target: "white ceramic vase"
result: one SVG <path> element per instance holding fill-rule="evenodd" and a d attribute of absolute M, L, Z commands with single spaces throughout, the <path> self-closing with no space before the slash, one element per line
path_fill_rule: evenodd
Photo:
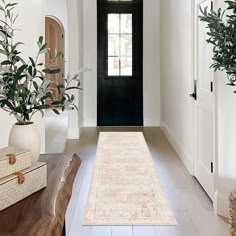
<path fill-rule="evenodd" d="M 40 154 L 41 141 L 40 134 L 36 126 L 32 123 L 33 124 L 21 125 L 14 124 L 10 132 L 9 139 L 9 146 L 11 146 L 23 148 L 27 149 L 31 151 L 32 162 L 37 162 Z"/>

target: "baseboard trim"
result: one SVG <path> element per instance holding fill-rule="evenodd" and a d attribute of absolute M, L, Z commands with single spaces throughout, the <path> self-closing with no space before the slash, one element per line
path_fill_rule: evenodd
<path fill-rule="evenodd" d="M 144 127 L 159 127 L 160 126 L 160 122 L 152 119 L 144 118 Z"/>
<path fill-rule="evenodd" d="M 144 127 L 158 127 L 160 126 L 160 122 L 158 121 L 154 121 L 156 120 L 144 118 Z M 86 127 L 97 127 L 97 121 L 94 121 L 94 119 L 85 119 L 87 120 L 83 120 L 83 126 Z"/>
<path fill-rule="evenodd" d="M 85 119 L 83 122 L 84 127 L 97 127 L 97 121 L 93 119 Z"/>
<path fill-rule="evenodd" d="M 193 169 L 193 162 L 190 161 L 191 159 L 190 155 L 186 154 L 186 152 L 182 149 L 180 144 L 178 143 L 177 139 L 170 130 L 168 126 L 164 123 L 166 122 L 161 121 L 161 128 L 166 137 L 177 153 L 179 157 L 182 161 L 192 176 L 194 172 Z"/>
<path fill-rule="evenodd" d="M 228 218 L 229 218 L 229 200 L 228 195 L 227 195 L 219 192 L 215 192 L 214 197 L 214 208 L 215 214 Z"/>

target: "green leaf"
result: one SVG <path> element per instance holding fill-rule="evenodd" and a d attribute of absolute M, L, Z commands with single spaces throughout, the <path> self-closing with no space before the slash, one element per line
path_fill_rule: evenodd
<path fill-rule="evenodd" d="M 0 53 L 6 56 L 7 54 L 8 53 L 4 50 L 0 49 Z"/>
<path fill-rule="evenodd" d="M 38 85 L 34 80 L 33 83 L 34 87 L 38 92 Z"/>
<path fill-rule="evenodd" d="M 40 36 L 38 41 L 42 44 L 43 42 L 43 36 Z"/>
<path fill-rule="evenodd" d="M 43 69 L 42 71 L 47 74 L 50 74 L 51 70 L 49 69 Z"/>
<path fill-rule="evenodd" d="M 43 105 L 33 107 L 38 110 L 42 110 L 50 108 L 50 105 L 45 104 Z"/>
<path fill-rule="evenodd" d="M 60 115 L 60 113 L 57 109 L 53 109 L 53 112 L 58 115 Z"/>
<path fill-rule="evenodd" d="M 69 90 L 77 90 L 81 88 L 77 87 L 69 87 L 65 89 L 68 91 Z"/>
<path fill-rule="evenodd" d="M 51 74 L 58 74 L 60 71 L 60 69 L 53 69 L 52 71 L 51 69 Z"/>
<path fill-rule="evenodd" d="M 29 74 L 32 76 L 33 76 L 33 67 L 31 66 L 29 66 L 28 69 Z"/>
<path fill-rule="evenodd" d="M 46 97 L 51 99 L 52 101 L 53 99 L 53 97 L 52 92 L 48 92 L 46 96 Z"/>
<path fill-rule="evenodd" d="M 4 108 L 4 107 L 6 104 L 6 100 L 0 100 L 0 107 L 3 108 Z"/>
<path fill-rule="evenodd" d="M 11 109 L 12 110 L 14 110 L 14 106 L 8 101 L 7 102 L 6 100 L 5 105 Z"/>
<path fill-rule="evenodd" d="M 61 103 L 61 101 L 54 101 L 50 104 L 55 105 L 60 105 Z"/>
<path fill-rule="evenodd" d="M 44 53 L 45 51 L 46 49 L 47 51 L 47 43 L 45 43 L 45 44 L 41 46 L 40 51 L 40 53 Z"/>
<path fill-rule="evenodd" d="M 24 45 L 25 44 L 21 42 L 17 42 L 17 43 L 13 45 L 12 50 L 14 51 L 16 47 L 20 45 Z"/>
<path fill-rule="evenodd" d="M 35 67 L 35 63 L 33 59 L 34 58 L 29 57 L 30 60 L 33 67 Z"/>
<path fill-rule="evenodd" d="M 4 60 L 6 61 L 1 62 L 1 65 L 10 65 L 11 63 L 12 62 L 8 60 Z"/>
<path fill-rule="evenodd" d="M 13 20 L 13 24 L 14 24 L 19 15 L 17 14 Z"/>
<path fill-rule="evenodd" d="M 22 66 L 18 68 L 16 75 L 19 76 L 21 75 L 24 70 L 29 66 L 26 65 L 22 65 Z"/>
<path fill-rule="evenodd" d="M 61 89 L 65 89 L 65 86 L 61 84 L 62 85 L 58 85 L 56 86 L 59 94 L 61 94 Z"/>
<path fill-rule="evenodd" d="M 43 70 L 44 73 L 49 74 L 56 74 L 60 72 L 60 69 L 54 69 L 52 70 L 47 68 Z"/>
<path fill-rule="evenodd" d="M 7 10 L 7 15 L 10 20 L 10 12 L 11 11 Z"/>
<path fill-rule="evenodd" d="M 5 8 L 16 6 L 18 3 L 10 3 L 8 4 L 7 4 Z"/>
<path fill-rule="evenodd" d="M 61 52 L 57 52 L 55 56 L 57 58 L 62 56 L 64 54 Z"/>
<path fill-rule="evenodd" d="M 4 12 L 5 12 L 5 9 L 1 6 L 0 5 L 0 10 Z"/>
<path fill-rule="evenodd" d="M 39 48 L 41 48 L 43 43 L 43 36 L 40 36 L 37 43 L 38 43 Z"/>
<path fill-rule="evenodd" d="M 56 86 L 58 87 L 56 88 L 63 89 L 66 87 L 62 84 Z"/>

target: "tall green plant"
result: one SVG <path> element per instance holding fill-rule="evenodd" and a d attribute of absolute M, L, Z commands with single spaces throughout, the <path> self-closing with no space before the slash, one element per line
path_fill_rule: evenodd
<path fill-rule="evenodd" d="M 55 74 L 60 72 L 60 69 L 50 69 L 45 67 L 44 63 L 39 62 L 39 58 L 43 54 L 51 52 L 41 35 L 37 43 L 39 49 L 36 56 L 29 57 L 27 63 L 21 56 L 21 52 L 18 47 L 24 43 L 22 42 L 15 42 L 14 37 L 16 29 L 14 29 L 14 25 L 17 19 L 18 15 L 15 15 L 14 10 L 17 4 L 18 3 L 8 3 L 4 0 L 1 0 L 0 11 L 3 17 L 0 18 L 0 50 L 1 58 L 5 58 L 0 62 L 0 108 L 14 116 L 17 120 L 18 124 L 25 124 L 30 123 L 33 116 L 36 112 L 41 112 L 42 116 L 44 115 L 44 110 L 51 107 L 56 114 L 60 114 L 60 110 L 64 111 L 66 108 L 73 109 L 78 107 L 74 104 L 75 98 L 68 90 L 76 90 L 81 89 L 79 77 L 85 70 L 82 70 L 72 78 L 65 79 L 65 84 L 55 84 L 51 81 L 47 79 L 46 74 Z M 55 100 L 50 89 L 51 86 L 55 86 L 58 90 L 61 96 L 61 100 Z M 59 58 L 63 54 L 59 52 L 54 56 Z"/>
<path fill-rule="evenodd" d="M 228 5 L 227 10 L 223 11 L 219 8 L 217 11 L 211 10 L 209 12 L 207 8 L 202 9 L 200 8 L 202 15 L 200 18 L 201 21 L 207 23 L 207 28 L 209 29 L 207 43 L 212 44 L 213 46 L 213 63 L 211 66 L 215 71 L 219 70 L 226 71 L 229 81 L 228 85 L 232 86 L 236 86 L 236 0 L 228 0 L 224 2 Z"/>

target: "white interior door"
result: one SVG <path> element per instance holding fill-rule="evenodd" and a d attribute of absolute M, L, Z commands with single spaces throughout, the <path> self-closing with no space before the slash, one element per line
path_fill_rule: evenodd
<path fill-rule="evenodd" d="M 213 92 L 213 70 L 209 68 L 212 63 L 212 46 L 206 43 L 206 39 L 208 38 L 207 33 L 206 24 L 200 21 L 198 17 L 201 13 L 199 9 L 200 5 L 203 8 L 208 7 L 209 11 L 212 6 L 212 2 L 209 0 L 196 0 L 195 3 L 195 87 L 196 96 L 195 105 L 195 155 L 194 174 L 211 199 L 213 199 L 214 187 L 214 174 L 213 139 L 214 141 L 213 134 L 214 130 L 213 129 L 214 125 L 213 124 L 214 99 Z"/>

